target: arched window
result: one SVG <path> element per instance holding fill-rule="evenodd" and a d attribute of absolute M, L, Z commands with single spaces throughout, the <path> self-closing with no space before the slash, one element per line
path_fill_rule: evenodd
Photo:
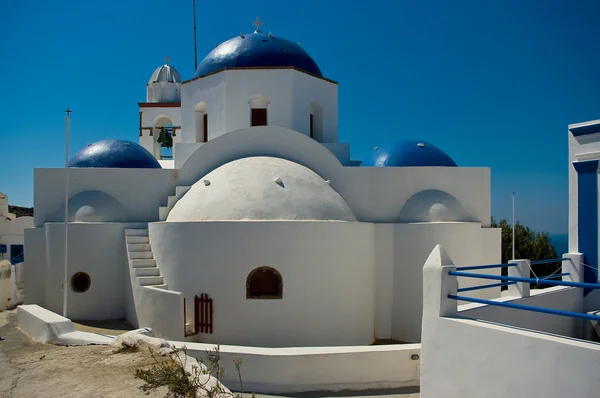
<path fill-rule="evenodd" d="M 195 122 L 196 138 L 196 142 L 204 142 L 204 143 L 208 141 L 208 121 L 207 106 L 206 102 L 201 102 L 196 105 L 195 110 Z"/>
<path fill-rule="evenodd" d="M 250 272 L 247 278 L 246 285 L 246 295 L 247 299 L 282 299 L 282 278 L 278 271 L 271 267 L 263 266 L 255 269 Z"/>
<path fill-rule="evenodd" d="M 266 126 L 268 123 L 268 115 L 267 110 L 269 102 L 267 98 L 263 96 L 259 95 L 254 98 L 250 101 L 251 113 L 251 126 Z"/>

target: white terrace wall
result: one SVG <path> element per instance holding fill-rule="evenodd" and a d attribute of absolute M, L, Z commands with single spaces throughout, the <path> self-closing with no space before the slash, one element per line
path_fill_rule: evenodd
<path fill-rule="evenodd" d="M 198 334 L 199 342 L 270 347 L 301 346 L 355 345 L 370 345 L 374 339 L 374 313 L 373 224 L 350 222 L 251 222 L 216 222 L 162 222 L 149 224 L 150 239 L 157 264 L 169 289 L 183 293 L 188 303 L 192 303 L 195 295 L 206 293 L 214 300 L 214 323 L 213 334 Z M 246 299 L 246 282 L 249 272 L 260 266 L 271 266 L 281 274 L 283 283 L 283 299 Z"/>
<path fill-rule="evenodd" d="M 123 169 L 69 168 L 69 186 L 70 198 L 81 191 L 98 190 L 112 196 L 120 202 L 130 222 L 145 222 L 158 220 L 158 207 L 166 205 L 168 196 L 174 194 L 178 172 L 174 170 L 154 169 Z M 47 222 L 59 222 L 64 221 L 64 215 L 61 211 L 64 205 L 65 169 L 34 169 L 34 179 L 35 227 L 43 226 Z"/>
<path fill-rule="evenodd" d="M 219 353 L 220 364 L 225 371 L 224 384 L 234 390 L 241 388 L 233 360 L 242 359 L 241 375 L 245 392 L 284 394 L 315 391 L 361 390 L 406 387 L 419 387 L 420 364 L 419 357 L 421 349 L 421 344 L 400 345 L 337 347 L 264 348 L 231 346 L 221 345 Z M 187 354 L 194 357 L 202 357 L 208 364 L 207 351 L 213 350 L 215 346 L 208 344 L 186 343 Z"/>
<path fill-rule="evenodd" d="M 456 268 L 447 253 L 438 245 L 432 252 L 423 269 L 424 288 L 423 295 L 423 331 L 420 394 L 421 398 L 478 398 L 482 397 L 501 398 L 512 396 L 525 397 L 596 397 L 600 382 L 598 375 L 598 363 L 600 356 L 600 345 L 557 336 L 479 321 L 457 318 L 457 302 L 447 296 L 456 294 L 458 284 L 455 277 L 448 274 Z M 564 317 L 555 316 L 555 323 L 563 322 Z"/>

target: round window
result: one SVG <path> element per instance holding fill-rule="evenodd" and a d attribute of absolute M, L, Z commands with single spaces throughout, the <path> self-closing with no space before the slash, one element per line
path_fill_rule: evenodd
<path fill-rule="evenodd" d="M 89 288 L 91 284 L 91 280 L 90 276 L 86 273 L 82 272 L 77 272 L 72 276 L 71 281 L 71 287 L 74 292 L 81 293 L 86 292 Z"/>

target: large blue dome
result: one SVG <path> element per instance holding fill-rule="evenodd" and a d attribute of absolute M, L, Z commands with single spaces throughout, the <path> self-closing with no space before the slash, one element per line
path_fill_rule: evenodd
<path fill-rule="evenodd" d="M 194 77 L 200 77 L 228 68 L 288 67 L 294 67 L 312 74 L 322 77 L 322 72 L 316 63 L 299 44 L 290 41 L 282 38 L 255 32 L 255 33 L 237 36 L 222 43 L 211 51 L 201 62 L 196 70 Z"/>
<path fill-rule="evenodd" d="M 375 147 L 370 156 L 362 162 L 361 166 L 372 167 L 421 167 L 434 166 L 457 167 L 456 163 L 444 152 L 432 144 L 422 141 L 408 140 L 406 141 L 393 142 L 383 146 Z"/>
<path fill-rule="evenodd" d="M 102 140 L 89 145 L 74 155 L 69 162 L 69 167 L 88 168 L 162 168 L 157 160 L 144 148 L 138 144 L 133 142 L 122 140 Z"/>

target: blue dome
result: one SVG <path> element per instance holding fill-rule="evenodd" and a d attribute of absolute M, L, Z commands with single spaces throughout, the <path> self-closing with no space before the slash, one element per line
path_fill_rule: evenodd
<path fill-rule="evenodd" d="M 322 77 L 322 72 L 316 63 L 304 50 L 300 45 L 282 38 L 255 32 L 255 33 L 235 37 L 222 43 L 211 51 L 199 64 L 194 77 L 204 76 L 226 68 L 289 67 L 294 67 L 312 74 Z"/>
<path fill-rule="evenodd" d="M 434 166 L 457 167 L 456 163 L 443 151 L 431 144 L 423 141 L 410 140 L 390 143 L 384 146 L 375 147 L 370 156 L 362 162 L 361 166 L 372 167 L 421 167 Z"/>
<path fill-rule="evenodd" d="M 91 144 L 81 150 L 70 159 L 68 167 L 89 168 L 162 168 L 157 160 L 143 147 L 133 142 L 122 140 L 102 140 Z"/>

